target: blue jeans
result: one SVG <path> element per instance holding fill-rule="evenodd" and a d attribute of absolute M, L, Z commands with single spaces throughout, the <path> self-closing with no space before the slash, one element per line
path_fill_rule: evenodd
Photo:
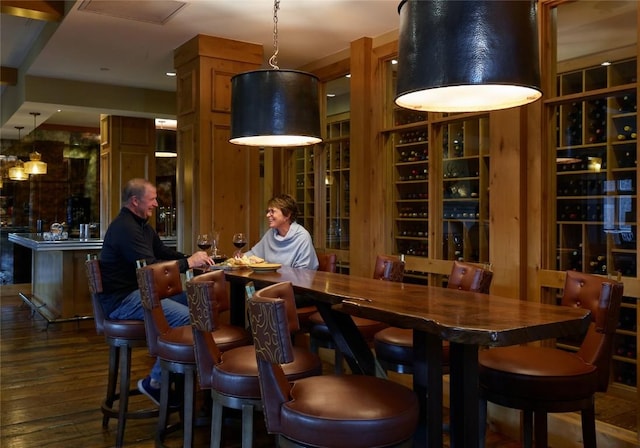
<path fill-rule="evenodd" d="M 190 318 L 186 292 L 184 292 L 161 300 L 161 305 L 168 324 L 172 327 L 178 327 L 190 324 Z M 109 316 L 110 319 L 144 320 L 144 313 L 141 301 L 140 290 L 135 290 L 126 297 L 121 303 Z M 161 369 L 159 360 L 156 361 L 150 373 L 150 377 L 155 381 L 160 382 L 161 378 Z"/>

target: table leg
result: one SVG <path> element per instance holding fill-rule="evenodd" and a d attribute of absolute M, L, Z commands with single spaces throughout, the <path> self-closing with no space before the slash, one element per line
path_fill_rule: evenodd
<path fill-rule="evenodd" d="M 478 346 L 469 344 L 450 343 L 450 406 L 451 448 L 470 448 L 479 446 L 479 395 L 478 372 Z"/>
<path fill-rule="evenodd" d="M 331 305 L 323 302 L 317 301 L 316 306 L 333 337 L 334 341 L 348 363 L 352 373 L 370 375 L 375 376 L 376 372 L 375 361 L 372 351 L 349 315 L 332 309 Z"/>
<path fill-rule="evenodd" d="M 230 307 L 229 314 L 230 324 L 244 328 L 245 328 L 246 309 L 245 306 L 245 291 L 244 287 L 246 282 L 233 281 L 229 282 L 230 288 Z"/>
<path fill-rule="evenodd" d="M 420 405 L 420 418 L 418 428 L 414 437 L 414 447 L 443 447 L 442 420 L 442 399 L 443 395 L 442 382 L 442 342 L 437 336 L 414 329 L 413 339 L 414 355 L 413 391 L 417 394 Z"/>

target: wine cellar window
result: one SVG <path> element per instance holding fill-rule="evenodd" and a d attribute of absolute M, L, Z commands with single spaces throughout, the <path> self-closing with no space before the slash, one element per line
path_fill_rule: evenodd
<path fill-rule="evenodd" d="M 299 211 L 297 222 L 308 230 L 314 240 L 315 222 L 315 203 L 314 199 L 315 195 L 315 170 L 314 166 L 315 160 L 314 147 L 301 147 L 293 150 L 294 154 L 293 157 L 295 165 L 295 188 L 296 194 L 295 196 Z"/>
<path fill-rule="evenodd" d="M 327 251 L 349 251 L 350 215 L 350 87 L 348 76 L 343 76 L 326 83 L 327 104 L 326 129 L 323 154 L 324 160 L 324 171 L 318 179 L 325 187 L 325 237 L 324 246 Z"/>
<path fill-rule="evenodd" d="M 451 116 L 451 121 L 444 121 L 436 126 L 440 141 L 442 153 L 442 259 L 472 262 L 489 262 L 489 198 L 488 194 L 489 170 L 489 118 L 485 116 L 461 119 Z"/>
<path fill-rule="evenodd" d="M 556 120 L 552 137 L 555 160 L 555 270 L 574 270 L 601 275 L 621 275 L 626 291 L 631 291 L 638 276 L 638 256 L 637 233 L 638 229 L 637 108 L 637 23 L 633 33 L 625 34 L 622 27 L 616 27 L 615 47 L 602 46 L 607 41 L 595 39 L 591 45 L 578 49 L 573 46 L 574 38 L 559 31 L 557 45 L 557 72 L 555 88 L 547 101 L 549 116 Z M 615 387 L 608 388 L 628 395 L 630 388 L 637 388 L 638 297 L 624 297 L 614 343 L 611 379 Z M 580 1 L 557 6 L 558 28 L 562 31 L 564 23 L 571 23 L 576 30 L 576 17 L 587 17 L 595 2 Z M 637 2 L 618 2 L 617 7 L 627 20 L 637 20 Z M 575 350 L 578 342 L 561 340 L 559 345 L 569 350 Z M 597 28 L 589 30 L 595 34 L 605 31 Z"/>

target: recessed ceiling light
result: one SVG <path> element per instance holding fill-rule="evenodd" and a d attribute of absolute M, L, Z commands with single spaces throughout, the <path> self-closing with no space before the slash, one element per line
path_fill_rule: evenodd
<path fill-rule="evenodd" d="M 391 62 L 392 65 L 396 65 L 398 64 L 398 60 L 394 59 L 392 59 Z"/>
<path fill-rule="evenodd" d="M 605 61 L 600 64 L 603 66 L 607 66 L 611 65 L 611 62 L 609 61 Z"/>
<path fill-rule="evenodd" d="M 168 71 L 167 73 L 166 71 L 166 76 L 171 77 L 175 77 L 177 75 L 175 71 Z"/>
<path fill-rule="evenodd" d="M 327 93 L 327 95 L 326 96 L 330 98 L 332 98 L 336 96 L 336 94 L 332 93 Z"/>
<path fill-rule="evenodd" d="M 351 76 L 351 74 L 349 74 L 345 75 L 346 78 L 350 78 Z"/>

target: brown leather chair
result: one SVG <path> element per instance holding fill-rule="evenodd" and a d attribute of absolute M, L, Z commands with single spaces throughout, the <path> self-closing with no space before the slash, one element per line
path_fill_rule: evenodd
<path fill-rule="evenodd" d="M 317 353 L 320 347 L 331 349 L 335 351 L 334 369 L 336 373 L 342 373 L 343 369 L 342 354 L 337 348 L 334 342 L 330 331 L 319 312 L 317 312 L 308 317 L 311 324 L 310 337 L 310 343 L 312 351 Z M 377 255 L 373 274 L 373 278 L 382 280 L 402 282 L 404 273 L 404 263 L 398 256 L 382 255 Z M 373 341 L 374 335 L 389 326 L 385 323 L 360 317 L 352 316 L 354 323 L 364 338 L 369 343 Z"/>
<path fill-rule="evenodd" d="M 335 273 L 337 270 L 337 255 L 334 253 L 318 253 L 317 256 L 319 263 L 318 271 Z M 307 332 L 310 330 L 311 326 L 309 319 L 311 315 L 317 312 L 317 309 L 315 305 L 309 305 L 307 306 L 302 306 L 297 308 L 297 312 L 301 330 Z"/>
<path fill-rule="evenodd" d="M 223 271 L 214 271 L 195 277 L 187 282 L 187 288 L 199 384 L 202 389 L 210 389 L 213 402 L 211 428 L 211 447 L 221 447 L 223 407 L 242 410 L 242 447 L 251 448 L 253 440 L 253 411 L 262 409 L 255 349 L 253 345 L 238 347 L 225 351 L 221 350 L 212 336 L 218 325 L 219 300 L 224 300 L 227 296 L 226 282 Z M 295 347 L 296 361 L 285 366 L 285 374 L 288 381 L 322 373 L 322 365 L 318 356 Z M 287 307 L 293 312 L 291 329 L 296 330 L 295 309 L 295 299 L 292 295 L 287 297 Z"/>
<path fill-rule="evenodd" d="M 418 422 L 419 408 L 417 398 L 411 390 L 397 383 L 370 376 L 354 375 L 325 375 L 309 377 L 291 382 L 284 377 L 283 365 L 296 360 L 289 333 L 287 310 L 283 298 L 294 293 L 290 282 L 284 282 L 258 290 L 249 302 L 250 319 L 258 363 L 260 386 L 263 402 L 267 431 L 278 436 L 279 446 L 296 447 L 310 446 L 340 448 L 349 448 L 395 446 L 412 446 L 412 438 Z"/>
<path fill-rule="evenodd" d="M 169 389 L 173 378 L 183 391 L 184 397 L 182 419 L 184 432 L 183 436 L 185 448 L 191 446 L 193 437 L 195 380 L 194 376 L 196 365 L 193 344 L 193 334 L 190 325 L 178 327 L 170 327 L 165 317 L 160 303 L 162 298 L 169 297 L 183 292 L 181 278 L 177 261 L 164 261 L 139 268 L 136 273 L 145 315 L 145 326 L 148 346 L 150 354 L 159 358 L 162 370 L 160 412 L 156 437 L 159 441 L 163 440 L 167 432 L 174 429 L 167 427 L 169 408 Z M 251 337 L 244 328 L 228 325 L 219 325 L 213 336 L 220 348 L 228 349 L 248 344 Z"/>
<path fill-rule="evenodd" d="M 583 443 L 586 448 L 596 448 L 594 397 L 596 392 L 607 391 L 613 346 L 623 292 L 623 283 L 597 276 L 568 270 L 561 301 L 562 305 L 590 309 L 592 319 L 586 335 L 576 353 L 550 347 L 532 346 L 518 346 L 502 347 L 481 351 L 479 355 L 479 375 L 481 399 L 481 415 L 486 415 L 486 400 L 505 406 L 523 410 L 523 435 L 525 447 L 531 447 L 533 437 L 536 447 L 547 447 L 547 413 L 580 411 L 582 416 Z"/>
<path fill-rule="evenodd" d="M 377 359 L 384 370 L 402 373 L 413 373 L 413 330 L 394 327 L 387 327 L 374 335 L 374 347 Z M 475 265 L 458 261 L 454 261 L 448 280 L 447 287 L 451 288 L 488 294 L 493 275 L 491 270 L 482 268 Z M 449 361 L 449 342 L 443 341 L 443 366 L 445 373 L 448 369 Z"/>
<path fill-rule="evenodd" d="M 108 381 L 106 397 L 101 406 L 103 417 L 103 427 L 107 429 L 110 418 L 118 418 L 116 438 L 116 447 L 122 447 L 124 442 L 124 433 L 127 419 L 138 419 L 158 417 L 158 409 L 144 409 L 133 411 L 128 411 L 129 397 L 140 394 L 137 388 L 131 388 L 131 356 L 133 347 L 146 347 L 146 340 L 144 322 L 136 320 L 113 320 L 105 318 L 99 296 L 103 291 L 102 280 L 99 259 L 88 259 L 85 264 L 89 288 L 91 296 L 95 326 L 97 334 L 104 334 L 106 342 L 109 347 L 109 358 Z M 116 393 L 119 372 L 120 376 L 120 392 Z M 118 406 L 114 407 L 115 401 L 118 401 Z"/>

